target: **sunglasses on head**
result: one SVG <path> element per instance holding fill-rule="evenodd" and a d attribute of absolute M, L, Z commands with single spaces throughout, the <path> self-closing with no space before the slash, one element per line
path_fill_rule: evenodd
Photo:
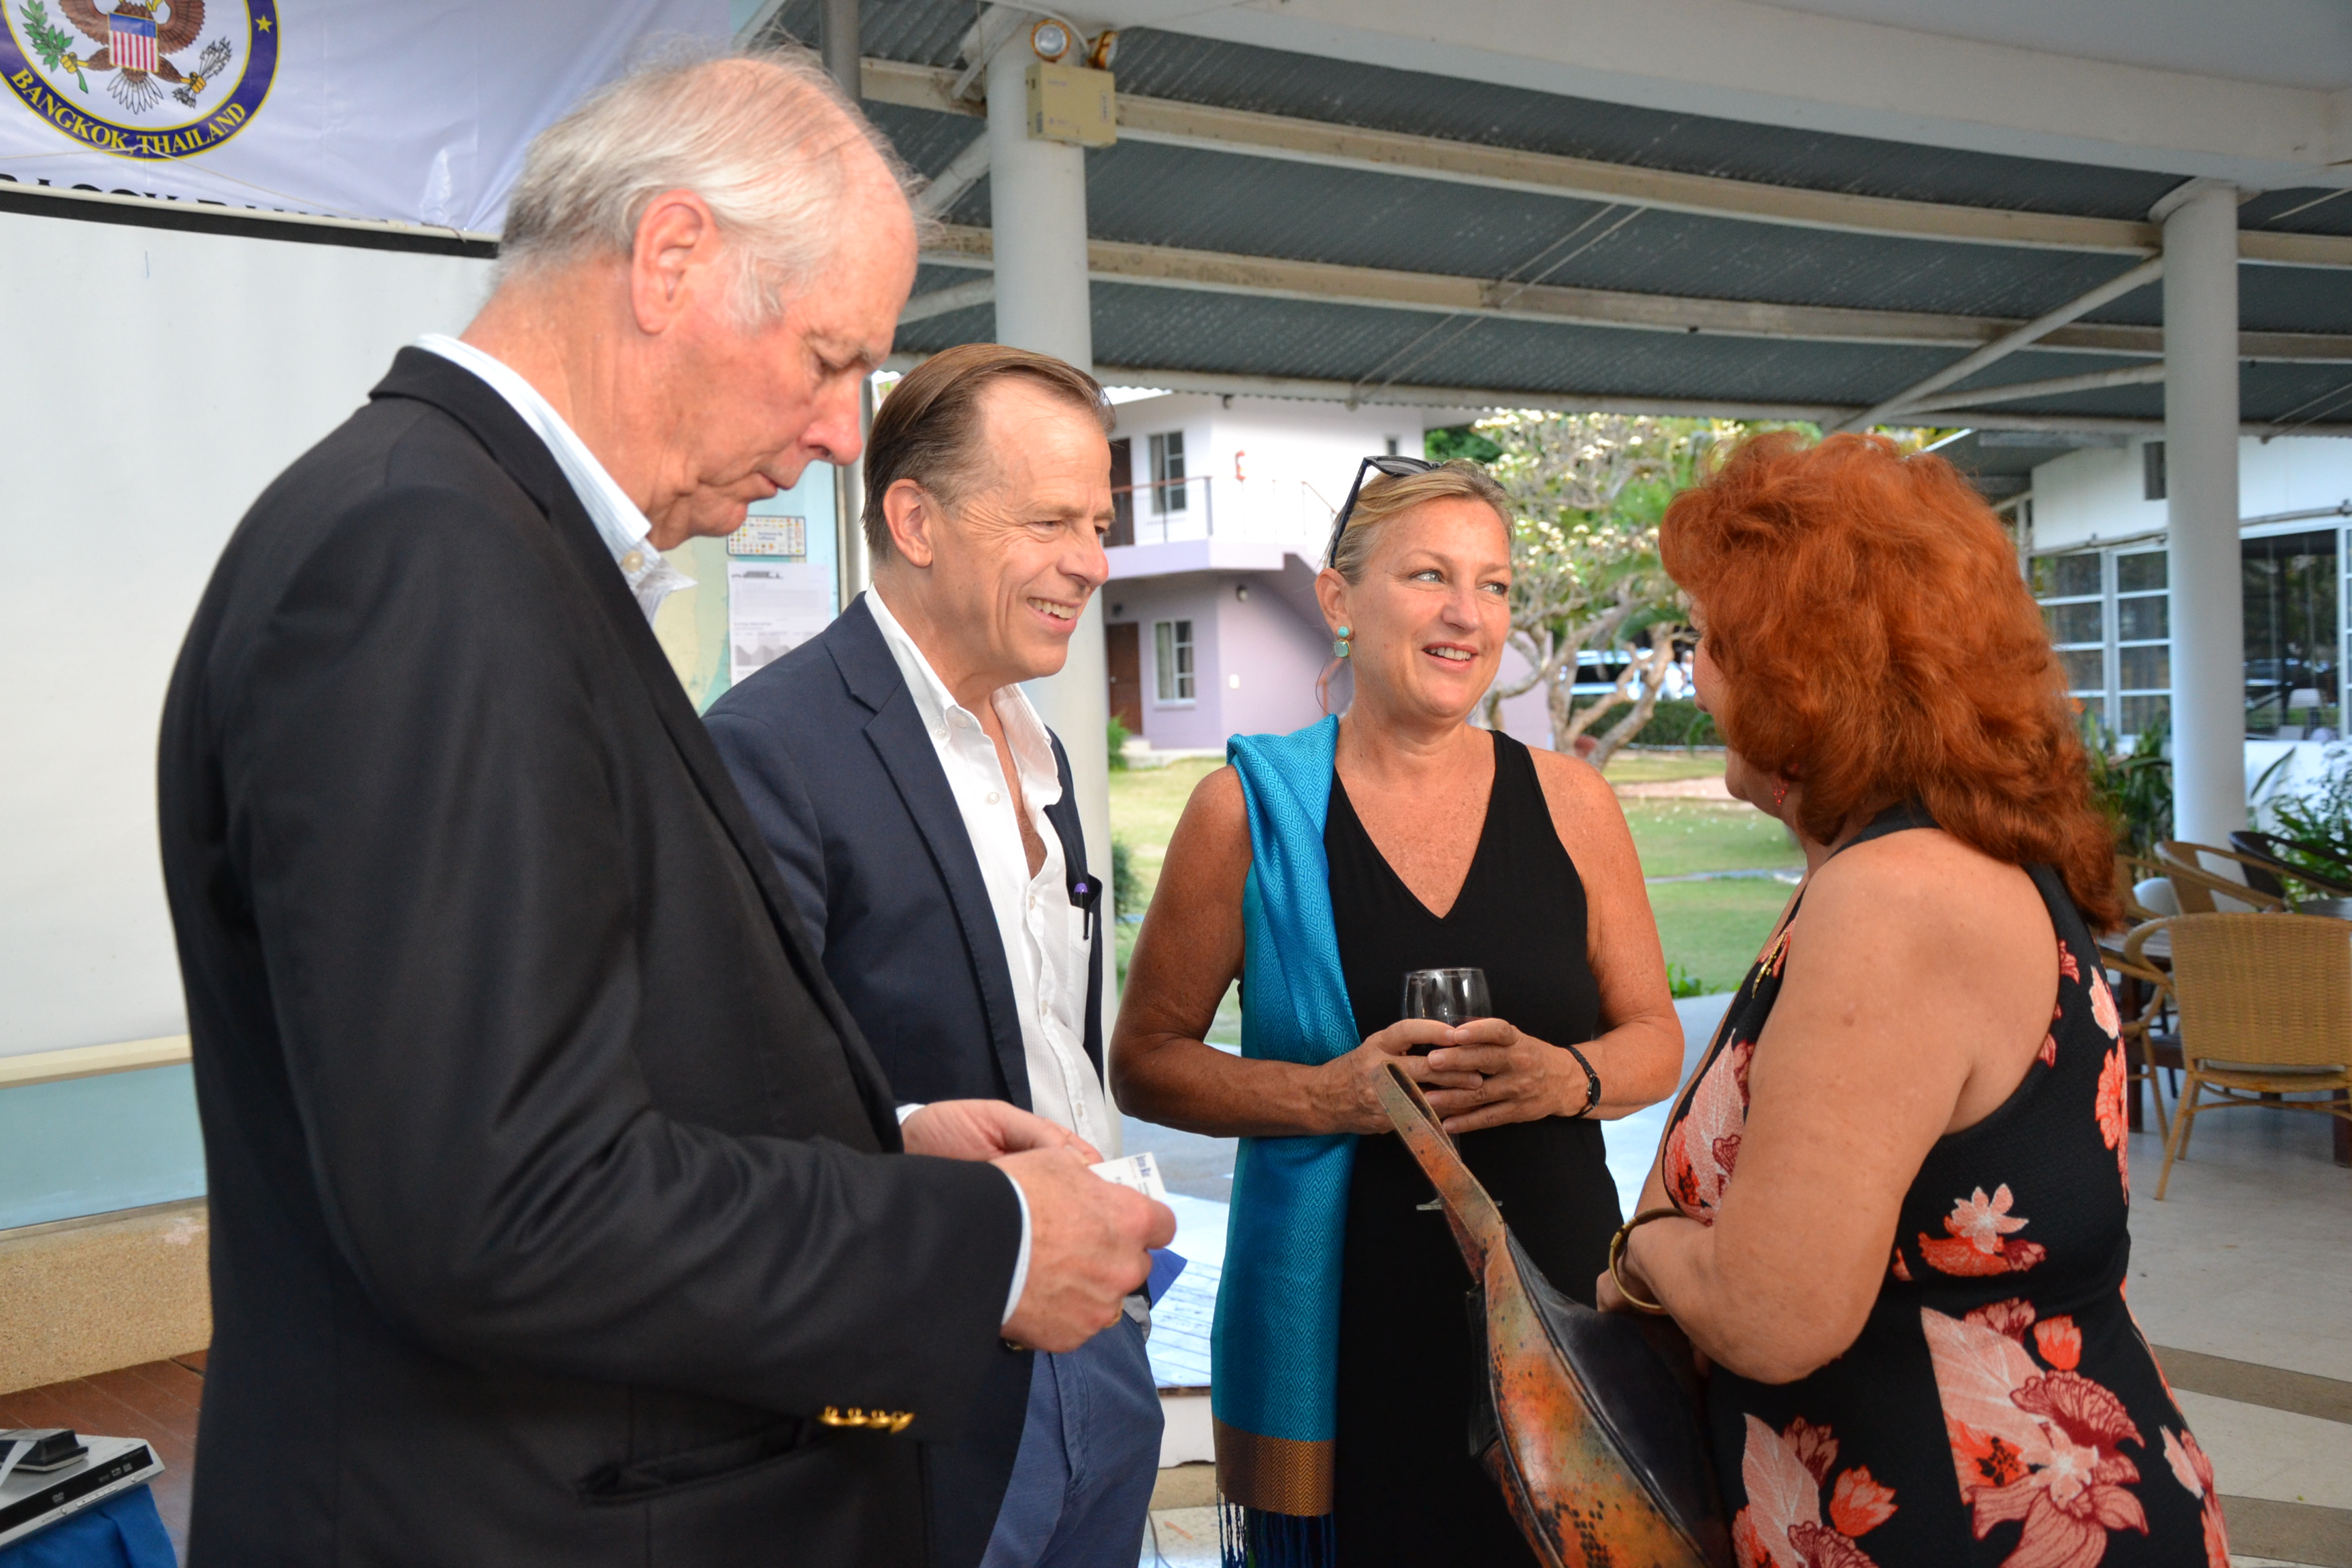
<path fill-rule="evenodd" d="M 1337 547 L 1348 525 L 1367 470 L 1375 469 L 1386 476 L 1399 479 L 1433 470 L 1441 465 L 1419 458 L 1398 455 L 1383 455 L 1364 457 L 1344 501 L 1337 515 L 1326 554 L 1326 565 L 1335 565 Z"/>

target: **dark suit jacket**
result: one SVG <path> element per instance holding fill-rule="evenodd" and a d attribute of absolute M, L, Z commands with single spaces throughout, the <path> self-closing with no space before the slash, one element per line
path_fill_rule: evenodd
<path fill-rule="evenodd" d="M 910 1101 L 985 1097 L 1031 1106 L 1023 1037 L 1006 955 L 966 827 L 912 695 L 862 595 L 822 634 L 758 672 L 714 703 L 706 721 L 795 903 L 817 940 L 824 967 L 900 1095 Z M 933 1500 L 943 1562 L 975 1560 L 992 1524 L 1021 1432 L 1028 1374 L 1026 1357 L 992 1380 L 966 1440 L 934 1458 Z M 1054 742 L 1063 796 L 1047 811 L 1073 879 L 1087 871 L 1066 754 Z M 1106 938 L 1097 921 L 1091 952 L 1084 1048 L 1101 1072 L 1100 1002 Z"/>
<path fill-rule="evenodd" d="M 1021 1225 L 1016 1196 L 992 1168 L 898 1155 L 894 1093 L 815 959 L 766 850 L 613 561 L 543 445 L 484 383 L 436 356 L 408 350 L 358 414 L 274 482 L 236 531 L 198 608 L 166 701 L 160 760 L 161 838 L 189 1007 L 210 1182 L 214 1339 L 201 1424 L 191 1547 L 197 1568 L 335 1564 L 633 1565 L 912 1563 L 925 1555 L 918 1440 L 953 1440 L 992 1366 Z M 914 1413 L 901 1435 L 824 1423 L 827 1409 Z"/>

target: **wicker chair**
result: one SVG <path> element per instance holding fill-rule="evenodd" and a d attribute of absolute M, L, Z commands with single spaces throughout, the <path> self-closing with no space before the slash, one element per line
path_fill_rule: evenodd
<path fill-rule="evenodd" d="M 2235 880 L 2206 871 L 2196 863 L 2196 853 L 2222 853 L 2183 843 L 2168 843 L 2160 847 L 2158 862 L 2163 875 L 2171 882 L 2184 914 L 2228 912 L 2216 910 L 2216 894 L 2260 912 L 2284 912 L 2289 908 L 2284 896 L 2268 893 Z"/>
<path fill-rule="evenodd" d="M 2162 1034 L 2158 1026 L 2171 1000 L 2171 978 L 2164 970 L 2142 957 L 2126 957 L 2103 948 L 2102 960 L 2106 968 L 2124 981 L 2136 982 L 2145 999 L 2136 1015 L 2124 1017 L 2119 1028 L 2124 1039 L 2137 1048 L 2139 1065 L 2126 1069 L 2126 1093 L 2137 1094 L 2137 1085 L 2145 1082 L 2155 1109 L 2159 1135 L 2168 1142 L 2169 1132 L 2159 1068 L 2180 1069 L 2184 1066 L 2174 1037 Z"/>
<path fill-rule="evenodd" d="M 2185 1079 L 2172 1122 L 2156 1197 L 2163 1200 L 2172 1163 L 2184 1155 L 2201 1095 L 2210 1092 L 2215 1105 L 2259 1105 L 2352 1119 L 2352 921 L 2298 915 L 2192 914 L 2150 922 L 2134 930 L 2126 942 L 2125 961 L 2140 964 L 2147 942 L 2158 932 L 2168 934 L 2171 949 L 2170 987 L 2179 1016 Z M 2329 1092 L 2326 1101 L 2287 1101 L 2261 1096 Z"/>
<path fill-rule="evenodd" d="M 2284 900 L 2289 893 L 2280 878 L 2280 868 L 2274 861 L 2235 848 L 2224 848 L 2187 841 L 2165 841 L 2159 845 L 2159 853 L 2175 861 L 2210 874 L 2227 875 L 2227 867 L 2209 868 L 2202 858 L 2209 856 L 2239 868 L 2238 879 L 2252 889 Z"/>

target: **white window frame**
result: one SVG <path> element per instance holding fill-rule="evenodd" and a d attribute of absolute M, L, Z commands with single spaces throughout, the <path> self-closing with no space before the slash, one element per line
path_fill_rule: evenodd
<path fill-rule="evenodd" d="M 1152 433 L 1147 441 L 1150 479 L 1151 512 L 1156 516 L 1189 512 L 1189 489 L 1183 430 Z"/>
<path fill-rule="evenodd" d="M 1197 704 L 1198 651 L 1194 635 L 1194 623 L 1190 617 L 1173 617 L 1152 621 L 1154 673 L 1153 705 L 1158 708 L 1191 708 Z"/>

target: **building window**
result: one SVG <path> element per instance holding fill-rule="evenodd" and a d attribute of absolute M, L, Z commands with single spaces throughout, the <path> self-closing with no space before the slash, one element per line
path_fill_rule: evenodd
<path fill-rule="evenodd" d="M 2143 492 L 2145 500 L 2157 501 L 2168 499 L 2166 443 L 2160 439 L 2143 443 Z"/>
<path fill-rule="evenodd" d="M 2338 612 L 2338 531 L 2327 530 L 2251 537 L 2241 545 L 2245 658 L 2246 727 L 2250 735 L 2291 739 L 2318 738 L 2314 731 L 2326 730 L 2329 739 L 2341 730 Z"/>
<path fill-rule="evenodd" d="M 2037 557 L 2032 563 L 2032 582 L 2072 695 L 2108 731 L 2128 737 L 2168 718 L 2170 679 L 2166 552 L 2144 547 L 2128 551 L 2095 550 Z"/>
<path fill-rule="evenodd" d="M 1151 511 L 1160 515 L 1188 510 L 1188 489 L 1182 431 L 1151 435 L 1149 438 L 1151 476 Z"/>
<path fill-rule="evenodd" d="M 1154 626 L 1156 698 L 1160 703 L 1189 703 L 1195 700 L 1194 642 L 1191 620 L 1158 621 Z"/>
<path fill-rule="evenodd" d="M 2342 731 L 2342 553 L 2340 531 L 2328 529 L 2251 537 L 2241 541 L 2245 727 L 2251 738 L 2333 741 Z M 2109 731 L 2127 739 L 2168 718 L 2171 683 L 2168 558 L 2164 548 L 2143 545 L 2041 556 L 2032 563 L 2032 582 L 2072 692 Z"/>
<path fill-rule="evenodd" d="M 1386 455 L 1392 457 L 1399 455 L 1401 444 L 1401 437 L 1394 436 L 1385 437 L 1385 444 Z"/>

